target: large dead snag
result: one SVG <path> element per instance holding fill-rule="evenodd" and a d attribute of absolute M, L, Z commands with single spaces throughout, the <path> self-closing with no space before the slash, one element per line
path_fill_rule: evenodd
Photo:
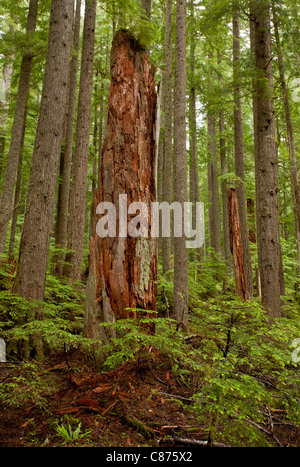
<path fill-rule="evenodd" d="M 237 195 L 235 189 L 228 189 L 228 203 L 229 223 L 230 243 L 230 247 L 233 257 L 234 270 L 235 282 L 236 293 L 244 300 L 246 299 L 247 295 L 245 274 L 243 260 L 242 242 L 238 203 Z"/>
<path fill-rule="evenodd" d="M 156 201 L 155 176 L 155 127 L 156 97 L 154 79 L 154 71 L 150 68 L 148 53 L 126 30 L 120 30 L 116 35 L 113 42 L 111 56 L 111 82 L 108 106 L 107 132 L 102 151 L 102 161 L 99 180 L 99 189 L 95 195 L 95 209 L 103 202 L 112 203 L 116 209 L 115 237 L 101 238 L 97 233 L 97 223 L 101 217 L 95 215 L 94 235 L 90 242 L 90 263 L 86 305 L 85 336 L 105 340 L 104 327 L 101 332 L 99 324 L 138 316 L 135 309 L 156 310 L 157 246 L 157 239 L 151 237 L 151 203 Z M 128 234 L 122 236 L 120 218 L 122 209 L 127 211 L 128 207 L 136 202 L 143 202 L 148 209 L 148 227 L 143 232 L 143 236 L 133 237 Z M 126 206 L 119 205 L 120 195 L 127 195 Z"/>

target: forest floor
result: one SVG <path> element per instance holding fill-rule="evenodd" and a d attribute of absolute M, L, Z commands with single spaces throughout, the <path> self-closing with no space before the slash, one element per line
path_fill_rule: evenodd
<path fill-rule="evenodd" d="M 24 401 L 20 407 L 0 407 L 0 447 L 30 447 L 34 446 L 53 447 L 57 446 L 134 447 L 170 446 L 171 438 L 179 443 L 178 438 L 198 440 L 206 440 L 204 428 L 200 426 L 194 413 L 189 408 L 190 400 L 195 390 L 182 383 L 177 381 L 169 366 L 167 359 L 153 355 L 148 359 L 126 363 L 116 370 L 105 373 L 99 373 L 86 364 L 83 359 L 74 352 L 66 357 L 63 353 L 53 356 L 41 366 L 39 374 L 48 387 L 52 388 L 50 395 L 44 395 L 48 406 L 41 408 L 35 403 Z M 20 372 L 18 365 L 0 364 L 0 382 L 15 378 Z M 68 437 L 58 433 L 56 427 L 71 425 L 73 436 Z M 74 433 L 81 422 L 78 440 Z"/>

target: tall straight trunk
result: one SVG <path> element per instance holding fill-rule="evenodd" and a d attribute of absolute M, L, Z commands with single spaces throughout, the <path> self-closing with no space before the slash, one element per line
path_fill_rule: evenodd
<path fill-rule="evenodd" d="M 234 130 L 235 164 L 235 174 L 241 180 L 237 183 L 236 192 L 238 201 L 242 246 L 243 263 L 245 271 L 246 287 L 246 300 L 253 296 L 254 292 L 253 287 L 253 278 L 249 240 L 247 216 L 247 208 L 245 182 L 244 144 L 243 125 L 243 113 L 241 91 L 241 87 L 239 83 L 240 77 L 240 11 L 235 9 L 233 19 L 233 67 L 235 87 L 234 88 Z"/>
<path fill-rule="evenodd" d="M 221 188 L 222 196 L 222 222 L 223 226 L 224 246 L 224 255 L 228 270 L 230 274 L 232 271 L 232 262 L 230 246 L 229 225 L 228 203 L 227 188 L 227 184 L 226 180 L 222 180 Z M 224 135 L 225 127 L 225 122 L 224 111 L 221 107 L 219 118 L 220 147 L 220 156 L 221 174 L 223 177 L 226 176 L 227 172 L 226 147 L 226 143 Z M 222 84 L 222 77 L 220 77 L 221 86 Z"/>
<path fill-rule="evenodd" d="M 85 317 L 85 335 L 105 342 L 111 333 L 98 325 L 103 322 L 111 322 L 138 316 L 138 309 L 156 311 L 157 249 L 157 240 L 150 235 L 150 204 L 156 200 L 155 185 L 155 129 L 156 99 L 154 77 L 154 71 L 150 66 L 148 52 L 125 30 L 119 30 L 114 37 L 111 54 L 111 82 L 108 106 L 107 132 L 103 146 L 99 190 L 96 190 L 94 204 L 96 213 L 93 237 L 90 242 L 90 260 Z M 132 218 L 128 225 L 127 211 L 129 207 L 142 202 L 148 207 L 148 213 L 140 219 L 139 232 L 133 232 Z M 99 231 L 99 223 L 102 219 L 99 204 L 107 202 L 115 209 L 115 217 L 107 217 L 112 229 L 111 234 L 104 238 L 103 232 Z M 101 213 L 106 214 L 105 208 Z"/>
<path fill-rule="evenodd" d="M 65 145 L 62 163 L 61 184 L 59 192 L 57 215 L 55 230 L 55 244 L 58 249 L 66 249 L 69 202 L 70 190 L 71 172 L 73 151 L 74 129 L 76 106 L 77 74 L 78 72 L 78 60 L 80 36 L 81 8 L 81 0 L 76 0 L 76 12 L 74 22 L 72 56 L 70 65 L 68 106 L 66 118 L 66 134 Z M 63 275 L 63 263 L 65 255 L 62 253 L 55 257 L 55 269 L 57 274 Z"/>
<path fill-rule="evenodd" d="M 207 118 L 208 122 L 209 150 L 208 173 L 209 204 L 209 220 L 210 246 L 214 249 L 217 254 L 221 254 L 221 222 L 220 217 L 219 194 L 218 173 L 216 143 L 216 124 L 214 115 L 209 113 Z"/>
<path fill-rule="evenodd" d="M 172 201 L 172 188 L 173 172 L 172 168 L 173 164 L 173 129 L 172 125 L 173 121 L 173 92 L 172 69 L 172 0 L 167 0 L 166 5 L 166 35 L 165 58 L 165 99 L 164 103 L 165 113 L 165 129 L 164 152 L 163 181 L 163 200 L 171 205 Z M 166 238 L 162 238 L 162 254 L 163 274 L 165 274 L 171 270 L 171 238 L 164 237 Z"/>
<path fill-rule="evenodd" d="M 187 184 L 187 161 L 186 138 L 186 28 L 187 10 L 186 0 L 177 0 L 176 13 L 175 75 L 174 92 L 174 201 L 181 204 L 183 213 L 184 203 L 188 201 Z M 186 240 L 184 232 L 183 219 L 182 220 L 182 237 L 174 237 L 174 297 L 173 301 L 174 305 L 174 316 L 178 323 L 186 328 L 188 320 L 188 251 L 186 247 Z"/>
<path fill-rule="evenodd" d="M 24 124 L 22 138 L 20 153 L 17 177 L 15 188 L 14 201 L 14 206 L 12 219 L 10 232 L 10 236 L 8 256 L 10 258 L 12 258 L 14 253 L 15 238 L 17 223 L 19 209 L 19 205 L 21 200 L 21 184 L 22 178 L 23 156 L 24 146 L 26 127 L 26 117 L 24 120 Z"/>
<path fill-rule="evenodd" d="M 9 222 L 13 216 L 14 198 L 14 192 L 17 175 L 20 153 L 22 141 L 22 137 L 30 84 L 33 56 L 29 51 L 22 59 L 18 90 L 13 123 L 11 134 L 11 139 L 5 176 L 3 185 L 3 189 L 0 201 L 0 254 L 4 252 Z M 28 41 L 32 41 L 34 32 L 36 28 L 36 24 L 38 8 L 38 0 L 31 0 L 30 2 L 26 30 Z"/>
<path fill-rule="evenodd" d="M 256 69 L 259 78 L 255 78 L 256 102 L 256 119 L 257 131 L 256 135 L 257 141 L 255 174 L 256 178 L 257 233 L 258 257 L 262 298 L 262 303 L 270 317 L 280 317 L 280 292 L 281 288 L 280 273 L 280 260 L 281 256 L 280 247 L 279 222 L 278 169 L 278 162 L 275 137 L 275 126 L 273 92 L 273 78 L 270 21 L 269 1 L 263 0 L 255 4 L 252 17 L 255 25 L 255 49 Z"/>
<path fill-rule="evenodd" d="M 55 206 L 55 196 L 62 136 L 63 125 L 67 102 L 69 69 L 65 66 L 70 62 L 72 38 L 72 26 L 74 10 L 74 0 L 52 0 L 50 20 L 50 26 L 44 83 L 35 141 L 27 200 L 27 208 L 25 214 L 19 254 L 19 263 L 13 286 L 13 292 L 27 299 L 43 300 L 50 242 Z M 36 314 L 36 318 L 42 318 L 40 309 Z"/>
<path fill-rule="evenodd" d="M 291 116 L 290 105 L 287 86 L 285 76 L 284 66 L 278 24 L 278 18 L 274 1 L 272 0 L 272 8 L 274 29 L 277 49 L 278 61 L 283 100 L 285 113 L 287 133 L 289 146 L 291 180 L 293 204 L 294 210 L 296 232 L 296 236 L 298 256 L 298 273 L 300 276 L 300 194 L 298 170 L 298 166 L 295 148 L 293 124 Z"/>
<path fill-rule="evenodd" d="M 84 237 L 86 217 L 86 196 L 88 188 L 88 162 L 90 138 L 91 109 L 93 78 L 94 52 L 96 12 L 97 0 L 87 0 L 85 6 L 85 12 L 84 27 L 82 49 L 81 70 L 79 91 L 76 136 L 75 148 L 72 172 L 72 184 L 70 200 L 70 209 L 68 225 L 68 234 L 67 249 L 73 251 L 66 254 L 66 260 L 69 264 L 66 269 L 66 275 L 73 281 L 80 280 L 82 271 L 82 266 L 84 242 Z"/>
<path fill-rule="evenodd" d="M 192 228 L 196 229 L 196 203 L 200 203 L 200 194 L 199 181 L 198 166 L 197 143 L 197 128 L 196 105 L 195 73 L 195 47 L 194 2 L 195 1 L 191 0 L 190 5 L 191 15 L 190 19 L 191 35 L 190 39 L 191 43 L 190 54 L 190 74 L 191 78 L 190 101 L 189 126 L 190 134 L 190 146 L 189 181 L 189 200 L 193 205 L 193 217 L 192 215 L 193 223 Z M 202 253 L 201 248 L 198 248 L 195 252 L 195 258 L 200 262 Z"/>

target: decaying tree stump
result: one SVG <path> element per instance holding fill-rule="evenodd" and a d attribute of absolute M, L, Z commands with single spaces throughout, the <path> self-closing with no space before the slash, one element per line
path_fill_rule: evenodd
<path fill-rule="evenodd" d="M 155 164 L 155 128 L 156 98 L 154 78 L 154 70 L 150 68 L 148 52 L 125 29 L 117 32 L 113 41 L 111 56 L 111 82 L 108 106 L 107 132 L 102 151 L 99 188 L 95 195 L 95 211 L 101 202 L 111 202 L 116 208 L 115 237 L 100 238 L 97 232 L 97 223 L 101 219 L 100 215 L 95 215 L 94 235 L 90 242 L 90 260 L 85 319 L 85 336 L 106 341 L 107 335 L 105 328 L 100 329 L 99 323 L 136 317 L 137 312 L 133 309 L 156 310 L 157 248 L 157 238 L 151 238 L 151 203 L 156 201 Z M 141 236 L 135 238 L 128 235 L 121 238 L 119 195 L 127 195 L 127 208 L 133 203 L 142 201 L 149 211 L 148 226 Z"/>
<path fill-rule="evenodd" d="M 228 205 L 229 223 L 230 243 L 230 247 L 233 259 L 235 282 L 236 293 L 244 300 L 246 300 L 247 295 L 245 275 L 243 260 L 242 244 L 239 214 L 237 195 L 235 189 L 228 189 Z"/>

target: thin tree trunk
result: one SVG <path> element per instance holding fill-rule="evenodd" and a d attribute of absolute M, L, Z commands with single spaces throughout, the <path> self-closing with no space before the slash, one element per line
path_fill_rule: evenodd
<path fill-rule="evenodd" d="M 11 79 L 13 71 L 13 63 L 14 57 L 11 57 L 12 62 L 9 62 L 3 66 L 3 87 L 0 91 L 0 95 L 2 92 L 2 102 L 0 99 L 0 181 L 2 177 L 3 163 L 3 159 L 5 146 L 6 134 L 6 129 L 8 117 L 9 105 L 10 89 Z"/>
<path fill-rule="evenodd" d="M 229 225 L 228 203 L 227 188 L 227 184 L 226 180 L 222 180 L 221 188 L 222 194 L 222 220 L 223 224 L 224 246 L 224 254 L 229 274 L 233 273 L 232 272 L 232 260 L 230 248 Z M 224 111 L 222 107 L 220 110 L 219 124 L 220 140 L 220 155 L 221 175 L 226 176 L 227 172 L 226 149 L 226 144 L 224 134 L 225 128 L 225 124 Z M 221 85 L 222 83 L 222 76 L 221 79 Z"/>
<path fill-rule="evenodd" d="M 97 0 L 87 0 L 86 4 L 82 50 L 81 71 L 79 93 L 75 148 L 72 172 L 72 184 L 70 200 L 70 211 L 68 225 L 68 236 L 67 249 L 73 251 L 66 254 L 66 261 L 70 264 L 66 268 L 66 275 L 73 281 L 80 280 L 82 272 L 82 266 L 84 242 L 84 237 L 86 217 L 86 196 L 88 188 L 88 163 L 90 136 L 91 108 L 93 77 L 94 51 L 96 12 Z"/>
<path fill-rule="evenodd" d="M 209 146 L 209 155 L 210 159 L 208 163 L 208 186 L 210 199 L 209 202 L 209 214 L 210 236 L 210 246 L 214 249 L 217 254 L 221 254 L 221 224 L 220 217 L 219 194 L 217 159 L 216 144 L 216 129 L 215 118 L 212 114 L 208 114 L 208 124 Z"/>
<path fill-rule="evenodd" d="M 22 141 L 22 137 L 30 84 L 33 55 L 29 52 L 23 56 L 21 66 L 20 76 L 13 123 L 11 134 L 11 139 L 5 176 L 4 180 L 3 189 L 0 201 L 0 254 L 4 252 L 9 222 L 13 216 L 14 198 L 14 193 Z M 33 36 L 36 26 L 38 7 L 38 0 L 30 0 L 29 11 L 27 20 L 26 33 L 29 41 L 33 41 Z"/>
<path fill-rule="evenodd" d="M 175 66 L 174 103 L 174 201 L 181 204 L 183 213 L 184 203 L 188 201 L 187 186 L 187 161 L 186 138 L 186 7 L 186 0 L 177 0 L 176 19 L 176 33 Z M 182 236 L 174 238 L 174 314 L 176 321 L 186 329 L 188 322 L 188 253 L 184 231 L 183 218 L 182 220 Z"/>
<path fill-rule="evenodd" d="M 33 154 L 32 167 L 27 198 L 27 207 L 25 215 L 20 247 L 18 268 L 13 286 L 13 293 L 28 299 L 43 300 L 50 242 L 55 206 L 55 195 L 63 128 L 63 124 L 67 102 L 69 69 L 65 65 L 70 61 L 72 38 L 72 27 L 74 8 L 74 0 L 53 0 L 51 9 L 50 26 L 44 83 L 38 123 Z M 42 319 L 42 310 L 36 310 L 35 318 Z"/>
<path fill-rule="evenodd" d="M 253 286 L 253 276 L 249 243 L 249 238 L 247 218 L 246 192 L 245 185 L 244 143 L 243 126 L 243 112 L 242 105 L 241 88 L 239 83 L 240 77 L 239 61 L 240 61 L 240 11 L 235 9 L 233 19 L 233 66 L 235 86 L 234 91 L 234 99 L 235 103 L 234 110 L 234 125 L 235 159 L 235 174 L 240 180 L 236 188 L 239 210 L 239 216 L 241 232 L 242 246 L 243 262 L 245 271 L 246 285 L 246 300 L 252 297 L 254 293 Z"/>
<path fill-rule="evenodd" d="M 12 221 L 11 225 L 10 236 L 9 248 L 8 257 L 11 258 L 13 257 L 15 241 L 16 228 L 19 209 L 19 205 L 21 200 L 21 186 L 22 174 L 23 158 L 24 144 L 26 128 L 26 117 L 24 123 L 22 139 L 20 151 L 19 163 L 16 182 L 14 200 L 14 205 Z"/>
<path fill-rule="evenodd" d="M 165 58 L 165 100 L 164 104 L 165 112 L 165 131 L 164 154 L 163 179 L 163 201 L 171 205 L 172 201 L 172 188 L 173 172 L 172 168 L 173 164 L 173 129 L 172 125 L 173 121 L 173 92 L 172 69 L 172 0 L 167 0 L 166 5 L 166 35 Z M 165 274 L 171 270 L 171 238 L 164 237 L 162 240 L 162 252 L 163 274 Z"/>
<path fill-rule="evenodd" d="M 151 13 L 152 0 L 141 0 L 141 6 L 143 10 L 144 8 L 146 15 L 146 16 L 150 21 Z"/>
<path fill-rule="evenodd" d="M 296 233 L 296 237 L 298 256 L 298 273 L 300 276 L 300 194 L 298 170 L 298 165 L 296 155 L 292 120 L 287 86 L 285 76 L 284 66 L 278 25 L 278 18 L 274 1 L 272 0 L 272 7 L 273 19 L 278 59 L 278 65 L 282 90 L 283 100 L 286 120 L 286 124 L 289 147 L 291 180 L 293 204 L 294 210 Z"/>
<path fill-rule="evenodd" d="M 269 315 L 275 317 L 280 317 L 280 251 L 279 218 L 278 173 L 278 163 L 275 136 L 275 126 L 273 92 L 273 78 L 270 21 L 269 2 L 265 0 L 256 3 L 256 7 L 253 11 L 252 19 L 255 25 L 255 47 L 256 67 L 259 79 L 255 79 L 256 99 L 256 116 L 257 134 L 256 165 L 255 169 L 256 177 L 257 232 L 258 252 L 262 299 L 262 303 Z"/>
<path fill-rule="evenodd" d="M 70 66 L 69 87 L 68 108 L 66 118 L 66 133 L 65 148 L 63 158 L 61 184 L 58 202 L 58 211 L 55 229 L 55 244 L 58 249 L 66 249 L 69 202 L 71 177 L 72 158 L 73 152 L 74 129 L 76 106 L 77 74 L 78 72 L 78 61 L 80 34 L 81 10 L 81 0 L 77 0 L 73 34 L 73 44 L 71 61 Z M 63 275 L 63 263 L 65 256 L 63 253 L 56 256 L 55 261 L 55 270 L 58 275 Z"/>
<path fill-rule="evenodd" d="M 191 32 L 190 69 L 191 78 L 190 101 L 190 116 L 189 120 L 190 138 L 190 153 L 189 176 L 189 184 L 190 188 L 189 193 L 189 199 L 193 206 L 192 217 L 193 221 L 192 228 L 196 229 L 196 203 L 200 202 L 199 176 L 198 169 L 197 137 L 196 99 L 196 92 L 194 80 L 195 80 L 195 47 L 194 2 L 195 1 L 191 0 L 190 4 L 191 12 L 190 22 Z M 202 249 L 197 247 L 197 250 L 193 251 L 193 256 L 196 260 L 200 261 L 202 257 Z"/>
<path fill-rule="evenodd" d="M 95 210 L 101 203 L 110 202 L 116 213 L 107 219 L 113 232 L 105 238 L 97 222 L 101 222 L 99 207 L 95 212 L 100 215 L 95 218 L 94 235 L 90 242 L 90 260 L 85 317 L 85 335 L 105 342 L 111 333 L 105 328 L 101 328 L 98 324 L 138 316 L 138 309 L 156 311 L 157 249 L 157 240 L 150 235 L 150 204 L 156 200 L 155 185 L 155 132 L 154 128 L 156 108 L 156 99 L 153 68 L 150 68 L 148 52 L 125 30 L 117 32 L 113 42 L 111 56 L 111 82 L 108 107 L 107 133 L 103 146 L 99 191 L 95 195 Z M 127 211 L 132 204 L 142 202 L 148 207 L 148 213 L 139 220 L 140 227 L 138 232 L 133 231 L 132 219 L 128 226 Z"/>

